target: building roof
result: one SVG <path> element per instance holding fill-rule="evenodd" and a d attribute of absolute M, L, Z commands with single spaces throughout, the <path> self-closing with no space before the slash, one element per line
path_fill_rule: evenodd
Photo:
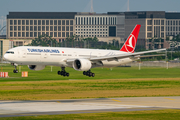
<path fill-rule="evenodd" d="M 179 12 L 175 13 L 177 12 L 166 12 L 166 19 L 180 19 L 180 13 Z"/>
<path fill-rule="evenodd" d="M 126 19 L 132 19 L 147 18 L 165 18 L 165 11 L 138 11 L 136 12 L 125 12 Z"/>
<path fill-rule="evenodd" d="M 29 19 L 27 18 L 34 19 L 74 19 L 75 14 L 77 14 L 77 12 L 9 12 L 9 15 L 7 15 L 7 19 L 13 18 L 16 19 L 16 18 L 21 19 L 19 18 L 24 19 Z"/>

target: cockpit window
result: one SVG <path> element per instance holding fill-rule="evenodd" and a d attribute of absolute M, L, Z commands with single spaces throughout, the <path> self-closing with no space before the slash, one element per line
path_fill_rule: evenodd
<path fill-rule="evenodd" d="M 8 54 L 14 54 L 14 52 L 10 51 L 5 52 Z"/>

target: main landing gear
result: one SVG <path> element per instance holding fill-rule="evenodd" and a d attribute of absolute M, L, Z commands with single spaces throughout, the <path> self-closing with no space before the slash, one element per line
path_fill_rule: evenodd
<path fill-rule="evenodd" d="M 13 73 L 18 73 L 17 67 L 18 66 L 13 63 L 10 64 L 12 65 L 16 68 L 13 70 Z"/>
<path fill-rule="evenodd" d="M 68 74 L 65 70 L 65 67 L 61 67 L 62 71 L 58 71 L 57 74 L 65 77 L 65 76 L 69 77 L 69 72 Z"/>
<path fill-rule="evenodd" d="M 90 77 L 94 77 L 95 75 L 95 73 L 93 73 L 89 70 L 87 71 L 83 71 L 83 75 L 85 75 Z"/>

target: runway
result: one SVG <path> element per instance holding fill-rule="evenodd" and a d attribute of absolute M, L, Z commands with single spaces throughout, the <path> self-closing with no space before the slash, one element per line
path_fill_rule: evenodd
<path fill-rule="evenodd" d="M 81 99 L 61 100 L 48 100 L 28 101 L 0 101 L 0 117 L 5 117 L 24 116 L 30 116 L 45 115 L 66 114 L 90 113 L 106 112 L 110 112 L 131 111 L 151 110 L 170 109 L 180 109 L 180 98 L 179 96 L 177 97 L 136 97 L 116 98 L 107 98 L 87 99 Z"/>

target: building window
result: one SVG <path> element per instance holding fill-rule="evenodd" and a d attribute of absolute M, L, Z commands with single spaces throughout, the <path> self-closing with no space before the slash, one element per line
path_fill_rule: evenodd
<path fill-rule="evenodd" d="M 45 25 L 45 20 L 42 20 L 42 25 Z"/>
<path fill-rule="evenodd" d="M 10 20 L 10 25 L 13 25 L 13 20 Z"/>
<path fill-rule="evenodd" d="M 50 36 L 53 37 L 53 32 L 50 32 Z"/>
<path fill-rule="evenodd" d="M 54 37 L 57 37 L 57 32 L 54 32 Z"/>
<path fill-rule="evenodd" d="M 175 25 L 175 21 L 173 21 L 173 25 Z"/>
<path fill-rule="evenodd" d="M 147 31 L 152 31 L 152 26 L 147 26 Z"/>
<path fill-rule="evenodd" d="M 160 20 L 154 20 L 154 25 L 160 25 Z"/>
<path fill-rule="evenodd" d="M 164 38 L 164 33 L 161 33 L 161 37 Z"/>
<path fill-rule="evenodd" d="M 30 26 L 30 31 L 33 31 L 33 26 Z"/>
<path fill-rule="evenodd" d="M 37 25 L 37 20 L 34 20 L 34 25 Z"/>
<path fill-rule="evenodd" d="M 58 25 L 61 25 L 61 20 L 58 20 Z"/>
<path fill-rule="evenodd" d="M 42 31 L 45 31 L 45 26 L 42 26 Z"/>
<path fill-rule="evenodd" d="M 18 37 L 21 37 L 21 32 L 18 32 Z"/>
<path fill-rule="evenodd" d="M 25 31 L 25 26 L 22 26 L 22 31 Z"/>
<path fill-rule="evenodd" d="M 22 20 L 22 25 L 25 25 L 25 20 Z"/>
<path fill-rule="evenodd" d="M 41 20 L 38 20 L 38 25 L 41 25 Z"/>
<path fill-rule="evenodd" d="M 65 32 L 62 32 L 62 37 L 65 37 Z"/>
<path fill-rule="evenodd" d="M 49 20 L 46 20 L 46 25 L 49 25 Z"/>
<path fill-rule="evenodd" d="M 33 32 L 30 32 L 30 37 L 33 37 Z"/>
<path fill-rule="evenodd" d="M 58 26 L 58 31 L 61 31 L 61 26 Z"/>
<path fill-rule="evenodd" d="M 62 31 L 65 31 L 65 26 L 62 26 Z"/>
<path fill-rule="evenodd" d="M 34 26 L 34 31 L 37 31 L 37 26 Z"/>
<path fill-rule="evenodd" d="M 50 20 L 50 25 L 53 25 L 53 20 Z"/>
<path fill-rule="evenodd" d="M 147 25 L 152 25 L 152 20 L 147 20 Z"/>
<path fill-rule="evenodd" d="M 49 26 L 46 26 L 46 31 L 49 31 Z"/>
<path fill-rule="evenodd" d="M 69 31 L 69 26 L 66 26 L 66 31 Z"/>
<path fill-rule="evenodd" d="M 26 26 L 26 31 L 29 31 L 29 26 Z"/>
<path fill-rule="evenodd" d="M 73 25 L 73 20 L 70 20 L 70 25 Z"/>
<path fill-rule="evenodd" d="M 152 33 L 147 33 L 147 37 L 151 37 L 150 38 L 152 37 Z"/>
<path fill-rule="evenodd" d="M 164 31 L 164 26 L 161 26 L 161 31 Z"/>
<path fill-rule="evenodd" d="M 25 37 L 25 32 L 22 32 L 22 37 Z"/>
<path fill-rule="evenodd" d="M 38 31 L 41 31 L 41 26 L 38 26 Z"/>
<path fill-rule="evenodd" d="M 26 37 L 29 37 L 29 32 L 26 32 Z"/>
<path fill-rule="evenodd" d="M 53 26 L 50 26 L 50 31 L 53 31 Z"/>
<path fill-rule="evenodd" d="M 69 37 L 69 32 L 66 32 L 66 37 Z"/>
<path fill-rule="evenodd" d="M 13 32 L 10 32 L 10 37 L 13 37 Z"/>
<path fill-rule="evenodd" d="M 30 20 L 30 25 L 33 25 L 33 20 Z"/>
<path fill-rule="evenodd" d="M 14 25 L 17 25 L 17 20 L 14 20 Z"/>
<path fill-rule="evenodd" d="M 37 32 L 34 32 L 34 37 L 37 37 Z"/>
<path fill-rule="evenodd" d="M 61 37 L 61 32 L 58 32 L 58 37 Z"/>
<path fill-rule="evenodd" d="M 41 34 L 41 32 L 38 32 L 38 36 L 42 35 Z"/>
<path fill-rule="evenodd" d="M 65 25 L 65 20 L 62 20 L 62 25 Z"/>
<path fill-rule="evenodd" d="M 29 25 L 29 20 L 26 20 L 26 25 Z"/>
<path fill-rule="evenodd" d="M 49 36 L 49 32 L 45 32 L 47 33 L 45 34 Z"/>
<path fill-rule="evenodd" d="M 164 20 L 161 20 L 161 25 L 164 25 Z"/>
<path fill-rule="evenodd" d="M 54 26 L 54 31 L 57 31 L 57 26 Z"/>
<path fill-rule="evenodd" d="M 73 31 L 73 26 L 70 26 L 70 31 Z"/>
<path fill-rule="evenodd" d="M 10 26 L 10 31 L 13 31 L 13 26 Z"/>
<path fill-rule="evenodd" d="M 18 25 L 21 25 L 21 20 L 18 20 Z"/>
<path fill-rule="evenodd" d="M 66 25 L 69 25 L 69 20 L 66 20 Z"/>
<path fill-rule="evenodd" d="M 91 17 L 89 17 L 89 25 L 91 25 Z"/>
<path fill-rule="evenodd" d="M 57 20 L 54 20 L 54 25 L 57 25 Z M 56 34 L 56 36 L 57 36 L 57 35 Z"/>
<path fill-rule="evenodd" d="M 17 37 L 17 32 L 14 32 L 14 37 Z"/>

